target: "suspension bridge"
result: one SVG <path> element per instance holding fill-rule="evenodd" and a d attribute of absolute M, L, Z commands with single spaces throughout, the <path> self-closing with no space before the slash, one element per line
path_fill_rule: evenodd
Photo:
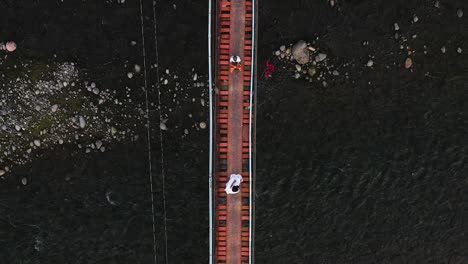
<path fill-rule="evenodd" d="M 256 57 L 257 5 L 256 0 L 208 0 L 209 9 L 208 20 L 209 98 L 210 107 L 209 162 L 209 264 L 254 264 L 255 154 L 256 67 Z M 152 209 L 152 219 L 154 264 L 158 263 L 156 239 L 156 231 L 153 180 L 151 161 L 151 145 L 146 55 L 144 23 L 143 0 L 139 0 L 140 14 L 146 108 L 149 174 Z M 165 263 L 169 263 L 168 255 L 165 187 L 164 151 L 163 138 L 160 129 L 160 142 L 163 210 L 164 218 Z M 229 194 L 224 190 L 231 174 L 240 174 L 243 180 L 238 193 Z M 154 44 L 156 52 L 155 63 L 159 66 L 156 14 L 156 1 L 153 1 L 153 14 Z M 161 107 L 161 94 L 159 82 L 157 82 L 158 106 Z M 233 69 L 231 57 L 239 57 L 240 61 Z M 156 69 L 157 80 L 159 80 L 159 68 Z M 162 122 L 161 110 L 158 121 Z"/>
<path fill-rule="evenodd" d="M 250 264 L 254 263 L 254 250 L 255 162 L 255 150 L 256 50 L 255 46 L 257 25 L 256 20 L 257 4 L 255 0 L 209 0 L 209 31 L 208 43 L 209 49 L 210 115 L 210 153 L 209 176 L 209 218 L 210 222 L 209 249 L 209 263 Z M 225 188 L 231 174 L 241 174 L 243 179 L 238 194 L 227 194 Z M 231 56 L 239 56 L 241 60 L 240 68 L 233 69 L 230 60 Z"/>

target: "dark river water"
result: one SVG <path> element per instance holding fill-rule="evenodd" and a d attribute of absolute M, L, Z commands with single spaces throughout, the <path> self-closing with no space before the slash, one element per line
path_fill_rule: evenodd
<path fill-rule="evenodd" d="M 468 263 L 468 1 L 443 0 L 438 7 L 430 0 L 339 0 L 333 9 L 325 0 L 259 1 L 259 71 L 263 70 L 264 61 L 269 58 L 278 66 L 271 79 L 265 80 L 259 76 L 258 87 L 256 233 L 255 250 L 257 263 Z M 104 153 L 83 154 L 73 145 L 43 151 L 38 159 L 14 170 L 6 180 L 0 181 L 0 264 L 53 263 L 153 263 L 153 242 L 146 131 L 143 124 L 136 130 L 141 140 L 116 142 Z M 61 1 L 4 1 L 0 2 L 0 42 L 11 38 L 18 43 L 18 49 L 28 50 L 28 56 L 75 62 L 97 80 L 105 79 L 109 86 L 118 85 L 122 76 L 113 76 L 113 71 L 128 62 L 142 64 L 139 1 L 130 0 L 120 5 L 114 1 L 65 0 Z M 208 263 L 208 130 L 195 130 L 182 140 L 180 131 L 167 130 L 163 132 L 165 197 L 162 192 L 161 156 L 157 110 L 152 104 L 151 149 L 154 181 L 157 263 Z M 157 30 L 160 69 L 171 68 L 181 76 L 188 75 L 193 67 L 201 75 L 207 76 L 207 0 L 162 0 L 156 2 Z M 281 45 L 293 43 L 300 39 L 317 42 L 341 75 L 327 79 L 327 84 L 294 79 L 271 54 Z M 147 64 L 156 64 L 152 2 L 143 0 Z M 179 109 L 168 122 L 184 126 L 188 112 L 206 121 L 208 109 L 190 105 Z M 403 66 L 408 50 L 412 51 L 413 66 L 410 71 Z M 171 104 L 172 94 L 162 90 L 162 103 Z M 150 85 L 156 82 L 155 69 L 148 72 Z M 400 24 L 399 36 L 395 37 L 394 23 Z M 466 12 L 465 16 L 457 18 L 457 8 Z M 156 100 L 157 91 L 150 91 L 150 100 Z M 130 41 L 136 41 L 138 49 L 131 49 Z M 21 185 L 22 177 L 28 177 L 28 185 Z M 374 61 L 374 67 L 365 66 L 370 58 Z M 166 203 L 166 221 L 164 217 L 163 197 Z"/>

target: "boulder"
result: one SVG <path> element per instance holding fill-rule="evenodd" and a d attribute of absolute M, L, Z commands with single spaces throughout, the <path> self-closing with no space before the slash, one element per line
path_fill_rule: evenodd
<path fill-rule="evenodd" d="M 309 58 L 310 52 L 307 48 L 307 43 L 303 40 L 299 40 L 292 48 L 292 54 L 294 59 L 300 64 L 305 64 L 309 62 Z"/>

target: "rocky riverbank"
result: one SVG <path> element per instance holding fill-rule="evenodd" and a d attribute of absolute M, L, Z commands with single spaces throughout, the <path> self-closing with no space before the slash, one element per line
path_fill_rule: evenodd
<path fill-rule="evenodd" d="M 0 176 L 3 180 L 14 166 L 24 165 L 45 151 L 52 151 L 57 148 L 74 146 L 69 150 L 87 153 L 94 152 L 105 152 L 109 145 L 121 141 L 133 142 L 139 139 L 139 134 L 146 123 L 146 117 L 145 86 L 140 86 L 144 81 L 143 73 L 140 65 L 122 65 L 122 76 L 118 77 L 125 82 L 119 87 L 112 87 L 90 79 L 91 74 L 81 71 L 77 63 L 30 60 L 25 60 L 12 55 L 4 61 L 0 70 L 3 80 L 1 86 L 2 92 L 0 104 Z M 162 117 L 159 126 L 163 130 L 171 129 L 171 133 L 178 133 L 185 138 L 192 129 L 206 129 L 206 119 L 199 119 L 199 113 L 188 113 L 184 119 L 193 120 L 191 126 L 179 127 L 171 117 L 178 114 L 180 107 L 196 103 L 206 110 L 206 78 L 197 74 L 194 70 L 181 77 L 167 69 L 162 72 L 159 82 L 160 89 L 164 91 L 164 101 L 169 103 L 161 106 Z M 156 116 L 158 103 L 153 101 L 149 106 L 149 114 Z M 155 94 L 152 86 L 150 94 Z M 156 69 L 155 65 L 151 65 L 151 69 Z"/>

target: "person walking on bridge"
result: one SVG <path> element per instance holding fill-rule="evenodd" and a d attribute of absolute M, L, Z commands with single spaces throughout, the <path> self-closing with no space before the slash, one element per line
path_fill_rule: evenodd
<path fill-rule="evenodd" d="M 235 70 L 239 70 L 239 72 L 242 68 L 241 63 L 241 58 L 239 56 L 235 55 L 230 57 L 230 72 L 233 72 Z"/>
<path fill-rule="evenodd" d="M 230 177 L 229 181 L 227 182 L 225 190 L 227 194 L 235 194 L 239 192 L 240 185 L 243 180 L 242 176 L 239 174 L 231 174 Z"/>

